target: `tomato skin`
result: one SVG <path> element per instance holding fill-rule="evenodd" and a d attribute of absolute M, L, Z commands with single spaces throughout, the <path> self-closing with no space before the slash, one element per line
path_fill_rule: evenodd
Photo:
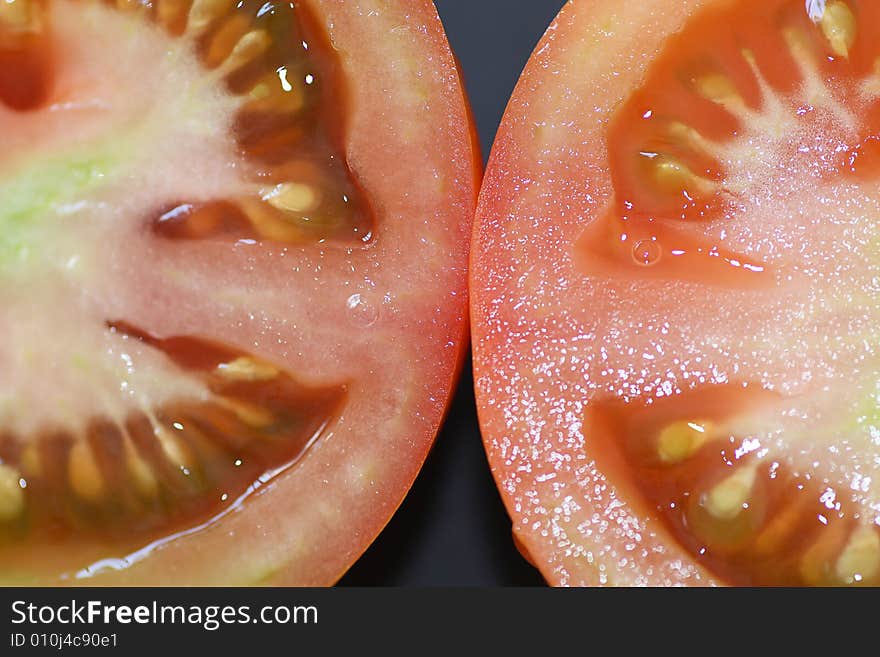
<path fill-rule="evenodd" d="M 369 11 L 369 5 L 382 6 L 389 21 L 409 26 L 409 55 L 416 55 L 419 67 L 432 73 L 430 115 L 445 118 L 440 130 L 418 115 L 409 115 L 430 132 L 416 141 L 413 158 L 417 162 L 423 149 L 436 149 L 449 158 L 450 170 L 443 172 L 453 180 L 442 206 L 433 208 L 443 239 L 441 250 L 450 258 L 449 263 L 466 263 L 471 229 L 482 172 L 482 162 L 476 128 L 459 69 L 433 2 L 358 2 L 356 7 L 348 0 L 320 0 L 318 10 L 332 26 L 330 38 L 351 48 L 350 63 L 378 61 L 382 58 L 381 38 L 367 44 L 360 31 L 359 16 Z M 414 358 L 422 398 L 412 410 L 422 421 L 403 431 L 382 453 L 392 464 L 393 475 L 380 492 L 387 501 L 381 505 L 360 501 L 361 508 L 352 510 L 351 516 L 361 513 L 365 529 L 352 537 L 347 528 L 342 536 L 353 545 L 337 556 L 323 547 L 316 565 L 291 562 L 270 583 L 288 585 L 335 583 L 376 538 L 397 509 L 421 469 L 451 403 L 469 344 L 467 272 L 454 266 L 438 278 L 442 291 L 438 298 L 427 288 L 413 304 L 419 309 L 413 320 L 406 320 L 399 330 L 412 338 L 423 329 L 431 346 Z M 349 157 L 356 161 L 363 157 L 367 168 L 375 166 L 375 185 L 383 184 L 386 195 L 401 194 L 392 181 L 381 180 L 389 171 L 400 171 L 399 149 L 411 146 L 412 137 L 398 134 L 382 153 L 372 155 L 373 144 L 359 144 L 355 138 L 349 144 Z M 360 134 L 354 122 L 348 131 L 356 138 L 361 134 L 382 137 L 367 126 L 383 119 L 384 110 L 381 105 L 383 69 L 379 67 L 368 81 L 356 71 L 352 71 L 354 101 L 373 110 L 364 118 Z M 407 207 L 405 192 L 400 200 L 403 223 L 408 219 L 404 213 L 424 211 L 425 207 Z M 402 225 L 389 226 L 388 240 L 394 240 Z M 407 447 L 404 454 L 397 456 L 399 440 Z M 406 252 L 399 244 L 396 253 Z M 332 534 L 340 535 L 338 526 Z"/>
<path fill-rule="evenodd" d="M 34 569 L 3 574 L 31 584 L 146 585 L 329 585 L 335 583 L 385 526 L 413 482 L 433 442 L 454 390 L 468 341 L 466 263 L 481 166 L 465 92 L 434 4 L 428 1 L 312 0 L 308 3 L 338 51 L 350 87 L 345 146 L 350 166 L 377 207 L 377 235 L 373 243 L 362 249 L 312 243 L 283 250 L 287 260 L 255 248 L 250 255 L 208 245 L 198 258 L 190 258 L 191 245 L 133 242 L 113 254 L 105 285 L 124 285 L 125 317 L 159 336 L 180 335 L 194 331 L 243 347 L 259 344 L 261 356 L 290 371 L 307 384 L 343 384 L 348 398 L 339 418 L 295 466 L 275 477 L 219 521 L 138 554 L 123 569 L 101 568 L 83 578 L 71 577 L 82 566 L 51 546 L 26 557 Z M 284 318 L 284 322 L 242 322 L 242 316 L 221 307 L 213 314 L 195 312 L 206 291 L 218 286 L 224 271 L 239 293 L 273 293 L 257 297 L 269 305 L 267 315 Z M 364 289 L 380 291 L 369 301 L 382 308 L 377 317 L 353 318 L 347 301 Z M 161 277 L 181 262 L 194 265 L 187 276 L 170 281 Z"/>
<path fill-rule="evenodd" d="M 719 583 L 671 539 L 664 526 L 644 509 L 615 464 L 601 461 L 584 429 L 584 356 L 597 347 L 583 330 L 591 319 L 591 308 L 578 305 L 583 293 L 583 278 L 575 269 L 572 248 L 589 219 L 598 215 L 613 194 L 604 135 L 617 107 L 640 81 L 668 34 L 678 29 L 701 2 L 664 3 L 600 0 L 593 2 L 569 2 L 549 28 L 520 79 L 496 137 L 479 200 L 471 256 L 471 314 L 476 396 L 483 438 L 491 468 L 512 521 L 514 533 L 551 585 L 711 585 Z"/>

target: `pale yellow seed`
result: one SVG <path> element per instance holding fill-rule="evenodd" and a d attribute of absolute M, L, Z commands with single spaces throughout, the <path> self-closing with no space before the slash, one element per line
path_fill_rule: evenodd
<path fill-rule="evenodd" d="M 230 362 L 221 364 L 217 366 L 217 373 L 223 378 L 232 381 L 258 382 L 271 380 L 277 377 L 281 371 L 276 367 L 269 363 L 248 357 L 240 357 Z"/>
<path fill-rule="evenodd" d="M 216 400 L 219 405 L 235 414 L 238 419 L 248 425 L 255 428 L 264 428 L 269 426 L 275 422 L 275 417 L 270 411 L 255 405 L 229 398 L 219 397 Z"/>
<path fill-rule="evenodd" d="M 235 45 L 250 29 L 250 20 L 246 15 L 240 14 L 223 19 L 222 24 L 213 30 L 209 45 L 204 54 L 204 63 L 210 68 L 214 68 L 225 60 Z"/>
<path fill-rule="evenodd" d="M 244 35 L 236 44 L 220 68 L 222 73 L 227 74 L 235 71 L 264 53 L 271 45 L 271 37 L 265 30 L 254 30 Z"/>
<path fill-rule="evenodd" d="M 846 546 L 839 557 L 835 565 L 835 573 L 841 582 L 845 584 L 852 584 L 871 579 L 880 573 L 880 529 L 869 526 L 861 526 L 853 532 Z"/>
<path fill-rule="evenodd" d="M 845 543 L 847 527 L 845 522 L 833 522 L 827 526 L 823 527 L 814 541 L 800 558 L 799 571 L 805 583 L 809 585 L 825 585 L 837 582 L 834 572 L 835 556 L 839 555 Z"/>
<path fill-rule="evenodd" d="M 694 150 L 703 153 L 711 153 L 718 148 L 713 146 L 707 139 L 702 134 L 692 127 L 683 123 L 678 121 L 674 121 L 669 124 L 667 130 L 669 137 L 677 143 L 685 144 Z"/>
<path fill-rule="evenodd" d="M 318 195 L 312 187 L 299 183 L 282 183 L 263 194 L 262 198 L 272 206 L 283 211 L 296 213 L 307 212 L 316 208 L 318 200 Z"/>
<path fill-rule="evenodd" d="M 756 477 L 757 469 L 754 465 L 740 468 L 733 474 L 722 481 L 709 491 L 703 503 L 706 510 L 716 519 L 727 521 L 732 520 L 746 509 Z"/>
<path fill-rule="evenodd" d="M 156 7 L 156 17 L 159 24 L 170 28 L 175 22 L 182 12 L 180 4 L 180 0 L 153 0 Z"/>
<path fill-rule="evenodd" d="M 130 439 L 127 436 L 124 441 L 124 449 L 127 466 L 128 471 L 138 491 L 146 497 L 153 498 L 158 494 L 159 488 L 158 482 L 151 468 L 143 459 L 137 451 Z"/>
<path fill-rule="evenodd" d="M 696 175 L 683 163 L 673 158 L 665 156 L 657 156 L 652 161 L 654 178 L 660 187 L 676 193 L 683 188 L 691 192 L 706 193 L 715 189 L 716 185 L 710 181 Z"/>
<path fill-rule="evenodd" d="M 822 32 L 828 41 L 832 51 L 837 55 L 846 58 L 854 45 L 857 33 L 857 21 L 852 11 L 845 2 L 835 1 L 826 5 L 825 10 L 819 23 Z"/>
<path fill-rule="evenodd" d="M 232 9 L 235 4 L 229 0 L 194 0 L 190 10 L 187 26 L 187 31 L 193 34 L 199 34 L 216 19 L 225 14 Z"/>
<path fill-rule="evenodd" d="M 271 96 L 275 81 L 273 80 L 270 82 L 262 81 L 256 84 L 249 92 L 249 96 L 252 101 L 260 101 L 265 100 Z"/>
<path fill-rule="evenodd" d="M 97 461 L 89 443 L 85 440 L 78 440 L 70 450 L 68 464 L 68 477 L 71 488 L 79 497 L 92 502 L 98 501 L 105 494 L 105 483 Z"/>
<path fill-rule="evenodd" d="M 798 63 L 803 64 L 805 60 L 812 59 L 812 55 L 810 46 L 807 37 L 801 30 L 793 28 L 785 28 L 782 33 L 785 41 L 790 51 Z"/>
<path fill-rule="evenodd" d="M 263 239 L 285 242 L 292 242 L 303 238 L 302 229 L 295 223 L 282 216 L 260 199 L 241 199 L 241 205 L 250 221 Z"/>
<path fill-rule="evenodd" d="M 25 505 L 25 493 L 21 485 L 21 475 L 12 467 L 6 464 L 0 463 L 0 521 L 7 521 L 12 520 L 21 514 Z"/>
<path fill-rule="evenodd" d="M 679 463 L 694 455 L 708 439 L 709 423 L 702 421 L 680 421 L 668 425 L 660 432 L 657 442 L 657 449 L 659 457 L 664 463 L 673 464 Z"/>
<path fill-rule="evenodd" d="M 257 112 L 282 113 L 293 113 L 302 109 L 304 105 L 303 95 L 296 91 L 288 93 L 274 89 L 274 82 L 267 83 L 261 82 L 248 92 L 248 100 L 245 105 L 246 111 Z"/>
<path fill-rule="evenodd" d="M 706 99 L 719 104 L 727 106 L 741 106 L 743 102 L 742 98 L 733 82 L 727 76 L 717 73 L 712 73 L 695 79 L 695 87 L 698 93 Z"/>
<path fill-rule="evenodd" d="M 194 460 L 191 452 L 182 439 L 174 435 L 169 431 L 155 422 L 153 426 L 155 436 L 163 452 L 170 462 L 176 467 L 183 469 L 188 469 L 193 466 Z"/>
<path fill-rule="evenodd" d="M 305 98 L 302 83 L 292 76 L 286 68 L 282 68 L 264 76 L 255 83 L 248 93 L 247 109 L 253 111 L 286 112 L 295 112 L 301 109 L 305 103 Z"/>

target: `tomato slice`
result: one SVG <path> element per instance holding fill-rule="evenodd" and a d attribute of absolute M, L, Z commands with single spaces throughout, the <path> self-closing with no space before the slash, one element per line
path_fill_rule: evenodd
<path fill-rule="evenodd" d="M 876 189 L 880 54 L 876 48 L 877 5 L 865 0 L 734 0 L 673 3 L 599 0 L 566 5 L 539 45 L 514 94 L 492 153 L 478 207 L 471 275 L 475 383 L 485 446 L 519 541 L 551 584 L 636 584 L 859 585 L 880 583 L 880 460 L 877 392 L 880 372 L 876 349 L 878 198 Z"/>
<path fill-rule="evenodd" d="M 430 2 L 163 0 L 153 1 L 13 0 L 0 4 L 0 286 L 2 328 L 0 398 L 0 582 L 24 584 L 332 584 L 363 551 L 399 505 L 426 456 L 449 400 L 466 342 L 466 258 L 480 165 L 465 95 L 436 10 Z"/>

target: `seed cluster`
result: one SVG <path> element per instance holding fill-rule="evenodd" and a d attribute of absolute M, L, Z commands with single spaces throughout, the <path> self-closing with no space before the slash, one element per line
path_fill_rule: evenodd
<path fill-rule="evenodd" d="M 671 37 L 643 84 L 620 109 L 608 134 L 616 199 L 606 215 L 589 228 L 580 242 L 584 271 L 600 277 L 613 267 L 615 277 L 636 280 L 658 278 L 680 282 L 685 295 L 691 283 L 730 293 L 756 290 L 752 303 L 758 306 L 787 285 L 767 261 L 735 252 L 723 240 L 743 208 L 779 194 L 780 176 L 794 170 L 790 184 L 803 186 L 804 196 L 828 181 L 877 182 L 873 140 L 880 129 L 877 86 L 880 57 L 872 32 L 879 16 L 877 4 L 855 0 L 832 0 L 811 13 L 794 0 L 742 0 L 710 7 L 693 18 L 681 34 Z M 723 384 L 688 390 L 674 397 L 653 399 L 641 410 L 620 411 L 613 402 L 597 401 L 590 412 L 609 442 L 623 437 L 624 451 L 639 492 L 658 513 L 678 541 L 712 572 L 733 583 L 755 585 L 827 585 L 880 584 L 880 528 L 875 507 L 855 494 L 846 474 L 822 477 L 817 465 L 799 463 L 795 455 L 783 452 L 779 445 L 817 441 L 817 434 L 837 430 L 838 451 L 847 449 L 856 434 L 868 434 L 868 416 L 819 426 L 798 425 L 794 407 L 805 414 L 815 401 L 756 391 L 758 382 L 734 375 Z M 863 312 L 856 298 L 825 304 L 824 290 L 813 284 L 811 319 L 821 325 L 827 311 L 843 318 Z M 775 335 L 773 347 L 781 350 L 798 341 Z M 834 413 L 848 414 L 842 388 Z M 839 336 L 818 336 L 830 351 Z M 767 348 L 754 339 L 754 353 Z M 705 354 L 711 337 L 699 346 Z M 775 439 L 784 432 L 790 443 Z M 792 329 L 776 326 L 776 334 Z"/>
<path fill-rule="evenodd" d="M 296 462 L 337 411 L 345 392 L 340 389 L 313 389 L 302 385 L 270 363 L 201 338 L 189 337 L 157 339 L 124 325 L 111 327 L 161 351 L 184 370 L 202 379 L 211 395 L 206 399 L 181 399 L 158 408 L 143 408 L 117 420 L 94 418 L 81 434 L 59 429 L 24 441 L 0 431 L 0 550 L 8 541 L 39 540 L 75 533 L 79 538 L 88 535 L 129 543 L 167 534 L 172 528 L 190 526 L 234 502 L 260 477 Z"/>

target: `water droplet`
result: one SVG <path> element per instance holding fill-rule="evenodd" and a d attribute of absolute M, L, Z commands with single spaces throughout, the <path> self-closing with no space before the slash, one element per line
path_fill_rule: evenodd
<path fill-rule="evenodd" d="M 659 243 L 654 239 L 646 239 L 638 241 L 633 245 L 632 252 L 633 261 L 638 265 L 647 267 L 655 264 L 660 260 L 662 253 L 662 249 Z"/>
<path fill-rule="evenodd" d="M 346 304 L 351 318 L 354 324 L 361 327 L 368 327 L 372 325 L 377 321 L 379 312 L 377 305 L 369 300 L 369 297 L 363 293 L 356 293 L 348 297 Z"/>

